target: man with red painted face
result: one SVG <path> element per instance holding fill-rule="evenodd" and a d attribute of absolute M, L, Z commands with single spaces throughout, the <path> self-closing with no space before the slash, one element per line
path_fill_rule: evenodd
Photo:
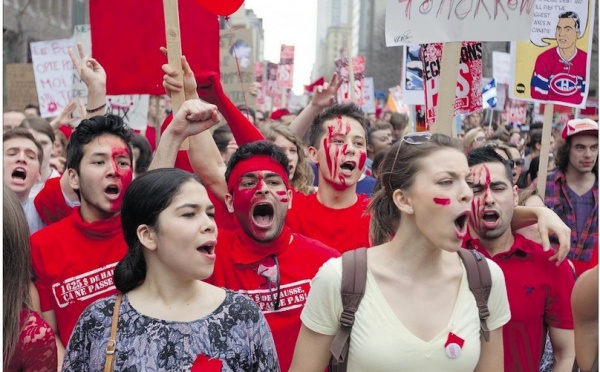
<path fill-rule="evenodd" d="M 518 201 L 517 187 L 513 185 L 511 170 L 507 162 L 490 147 L 486 146 L 471 151 L 467 156 L 472 175 L 471 187 L 474 195 L 472 202 L 472 214 L 469 220 L 470 235 L 465 238 L 464 247 L 480 251 L 483 255 L 497 263 L 504 273 L 511 315 L 511 319 L 503 328 L 504 358 L 504 370 L 537 372 L 544 349 L 546 334 L 548 332 L 553 351 L 554 371 L 570 371 L 574 361 L 574 347 L 573 320 L 571 310 L 571 294 L 574 284 L 574 273 L 567 262 L 556 265 L 548 260 L 552 253 L 543 251 L 542 246 L 514 232 L 511 227 L 511 220 Z"/>

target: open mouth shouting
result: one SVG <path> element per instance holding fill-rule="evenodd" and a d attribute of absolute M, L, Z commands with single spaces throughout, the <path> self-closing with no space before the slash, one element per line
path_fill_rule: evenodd
<path fill-rule="evenodd" d="M 19 184 L 24 183 L 27 177 L 27 172 L 24 168 L 20 167 L 16 167 L 11 174 L 11 176 L 12 180 Z"/>
<path fill-rule="evenodd" d="M 203 244 L 199 246 L 196 250 L 206 257 L 212 260 L 216 259 L 215 251 L 216 241 L 208 241 Z"/>
<path fill-rule="evenodd" d="M 266 229 L 270 228 L 273 224 L 274 220 L 274 209 L 273 205 L 267 202 L 261 202 L 256 204 L 253 208 L 251 213 L 252 219 L 256 226 L 262 229 Z"/>
<path fill-rule="evenodd" d="M 109 200 L 115 200 L 119 198 L 120 194 L 120 186 L 115 184 L 111 184 L 104 189 L 105 194 Z"/>
<path fill-rule="evenodd" d="M 481 223 L 483 228 L 491 230 L 495 229 L 499 226 L 500 222 L 500 216 L 498 212 L 494 210 L 484 210 L 480 217 L 481 219 Z"/>
<path fill-rule="evenodd" d="M 462 239 L 466 236 L 467 232 L 467 223 L 468 219 L 472 212 L 468 211 L 463 211 L 456 219 L 455 217 L 454 223 L 456 235 L 458 239 Z"/>
<path fill-rule="evenodd" d="M 346 176 L 350 176 L 352 175 L 354 170 L 357 166 L 357 163 L 354 161 L 344 161 L 340 166 L 340 174 Z"/>

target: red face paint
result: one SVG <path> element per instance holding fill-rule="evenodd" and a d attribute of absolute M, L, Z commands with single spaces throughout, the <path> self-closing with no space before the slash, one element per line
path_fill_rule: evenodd
<path fill-rule="evenodd" d="M 450 205 L 451 204 L 451 200 L 448 198 L 433 198 L 433 200 L 436 204 L 444 206 Z"/>
<path fill-rule="evenodd" d="M 276 191 L 275 194 L 280 197 L 279 200 L 280 202 L 285 203 L 289 202 L 289 199 L 287 197 L 287 191 Z"/>
<path fill-rule="evenodd" d="M 476 185 L 483 185 L 483 192 L 479 195 L 474 195 L 471 203 L 472 205 L 472 213 L 469 219 L 472 226 L 479 226 L 480 221 L 482 215 L 485 208 L 485 201 L 489 196 L 491 180 L 491 176 L 489 170 L 486 165 L 482 165 L 476 172 L 472 172 L 473 178 L 473 183 Z"/>
<path fill-rule="evenodd" d="M 112 210 L 116 210 L 120 209 L 122 204 L 122 200 L 126 190 L 132 181 L 133 177 L 133 169 L 131 165 L 127 167 L 119 166 L 118 161 L 124 157 L 130 159 L 130 154 L 127 148 L 118 147 L 114 147 L 112 150 L 112 158 L 111 165 L 115 174 L 120 178 L 121 185 L 119 194 L 116 200 L 110 202 L 110 206 Z"/>
<path fill-rule="evenodd" d="M 367 153 L 363 151 L 362 150 L 359 154 L 359 162 L 358 167 L 360 171 L 363 171 L 366 161 L 367 157 Z"/>

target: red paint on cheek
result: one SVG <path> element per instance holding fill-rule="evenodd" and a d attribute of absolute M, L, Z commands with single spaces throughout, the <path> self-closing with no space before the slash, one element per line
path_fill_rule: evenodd
<path fill-rule="evenodd" d="M 283 198 L 279 200 L 283 203 L 285 203 L 289 202 L 289 199 L 288 198 Z"/>
<path fill-rule="evenodd" d="M 280 202 L 285 203 L 289 202 L 289 199 L 287 197 L 287 191 L 276 191 L 275 193 L 276 195 L 282 197 L 279 200 Z"/>
<path fill-rule="evenodd" d="M 367 153 L 363 151 L 362 150 L 359 154 L 359 162 L 358 166 L 359 170 L 363 171 L 366 161 L 367 157 Z"/>
<path fill-rule="evenodd" d="M 433 198 L 433 200 L 436 204 L 444 206 L 450 205 L 451 204 L 451 200 L 448 198 Z"/>

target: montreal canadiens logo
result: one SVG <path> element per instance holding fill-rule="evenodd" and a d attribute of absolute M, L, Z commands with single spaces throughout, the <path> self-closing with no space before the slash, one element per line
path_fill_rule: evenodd
<path fill-rule="evenodd" d="M 552 88 L 557 94 L 565 96 L 569 96 L 578 93 L 578 88 L 577 79 L 575 76 L 564 73 L 559 73 L 553 77 L 550 83 Z"/>

